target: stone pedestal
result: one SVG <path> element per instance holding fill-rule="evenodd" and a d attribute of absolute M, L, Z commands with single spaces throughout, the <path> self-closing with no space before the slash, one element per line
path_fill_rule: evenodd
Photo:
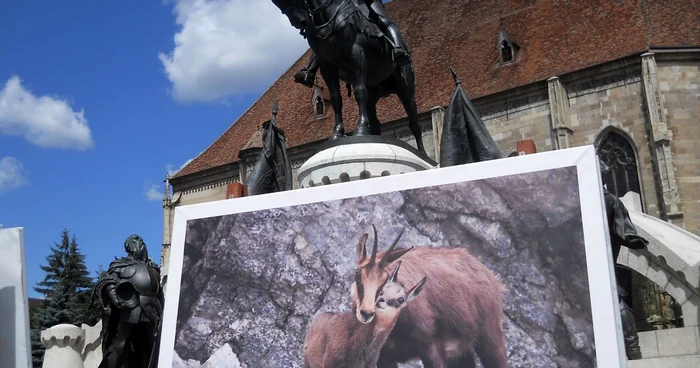
<path fill-rule="evenodd" d="M 46 349 L 43 362 L 43 368 L 84 368 L 83 361 L 81 354 L 85 340 L 85 331 L 77 326 L 66 324 L 59 324 L 41 332 L 41 339 Z"/>
<path fill-rule="evenodd" d="M 347 137 L 334 141 L 330 141 L 321 147 L 319 152 L 306 161 L 299 170 L 297 178 L 302 188 L 378 177 L 432 169 L 437 167 L 437 163 L 411 146 L 404 142 L 393 138 L 371 136 L 369 137 Z"/>

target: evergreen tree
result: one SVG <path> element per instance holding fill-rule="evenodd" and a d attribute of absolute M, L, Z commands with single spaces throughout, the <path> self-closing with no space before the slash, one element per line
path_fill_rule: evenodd
<path fill-rule="evenodd" d="M 46 257 L 47 265 L 41 265 L 40 267 L 45 273 L 44 280 L 38 282 L 34 289 L 37 292 L 47 297 L 55 289 L 57 282 L 63 278 L 65 274 L 65 260 L 69 250 L 70 244 L 69 233 L 67 229 L 64 229 L 61 234 L 61 243 L 54 243 L 54 246 L 50 247 L 51 253 L 50 255 Z"/>
<path fill-rule="evenodd" d="M 46 273 L 44 279 L 36 285 L 34 289 L 46 297 L 42 307 L 37 310 L 32 321 L 32 329 L 31 334 L 33 363 L 34 367 L 41 367 L 43 361 L 44 349 L 40 339 L 40 332 L 55 325 L 65 323 L 79 326 L 83 323 L 94 325 L 99 318 L 100 305 L 90 308 L 90 297 L 94 281 L 90 276 L 84 261 L 85 256 L 81 253 L 75 237 L 70 238 L 68 230 L 64 229 L 61 234 L 61 242 L 51 247 L 51 254 L 46 257 L 48 263 L 40 268 Z"/>
<path fill-rule="evenodd" d="M 68 253 L 66 259 L 66 280 L 69 290 L 75 293 L 75 297 L 73 298 L 70 306 L 76 315 L 77 322 L 93 325 L 99 320 L 99 309 L 91 308 L 90 304 L 92 292 L 95 282 L 90 276 L 84 261 L 85 257 L 80 251 L 75 235 L 73 235 L 68 249 Z"/>

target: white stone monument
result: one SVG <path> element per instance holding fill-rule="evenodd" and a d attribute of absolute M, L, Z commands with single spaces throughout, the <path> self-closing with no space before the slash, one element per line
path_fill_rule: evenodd
<path fill-rule="evenodd" d="M 84 368 L 82 353 L 85 341 L 85 331 L 79 327 L 69 324 L 59 324 L 41 332 L 41 339 L 46 348 L 43 363 L 43 368 Z"/>
<path fill-rule="evenodd" d="M 0 278 L 0 367 L 31 368 L 31 348 L 29 334 L 29 320 L 27 287 L 23 235 L 23 228 L 0 228 Z"/>
<path fill-rule="evenodd" d="M 366 179 L 376 177 L 400 174 L 437 168 L 437 164 L 404 142 L 392 138 L 371 136 L 373 137 L 346 137 L 330 144 L 328 148 L 323 148 L 309 159 L 300 167 L 297 177 L 302 188 Z"/>
<path fill-rule="evenodd" d="M 46 349 L 42 368 L 98 368 L 103 359 L 102 350 L 102 321 L 98 321 L 93 327 L 83 323 L 81 327 L 69 324 L 59 324 L 41 332 L 41 339 Z"/>

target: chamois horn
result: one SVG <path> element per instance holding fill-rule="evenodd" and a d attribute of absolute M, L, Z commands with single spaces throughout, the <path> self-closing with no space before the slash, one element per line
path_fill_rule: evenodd
<path fill-rule="evenodd" d="M 412 247 L 406 249 L 394 250 L 405 231 L 405 226 L 400 231 L 395 240 L 387 250 L 382 258 L 379 263 L 381 268 L 397 259 L 409 251 L 413 249 L 413 245 Z"/>
<path fill-rule="evenodd" d="M 377 252 L 378 245 L 378 241 L 377 230 L 374 224 L 372 224 L 373 229 L 374 233 L 374 242 L 370 260 L 369 261 L 368 266 L 372 266 L 375 264 Z"/>

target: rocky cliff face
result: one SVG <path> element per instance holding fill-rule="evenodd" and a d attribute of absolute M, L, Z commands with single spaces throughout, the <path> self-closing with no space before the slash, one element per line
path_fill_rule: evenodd
<path fill-rule="evenodd" d="M 347 310 L 350 304 L 351 269 L 354 265 L 354 247 L 362 232 L 371 232 L 372 222 L 377 226 L 381 250 L 385 249 L 402 227 L 406 228 L 400 246 L 465 247 L 498 275 L 508 289 L 503 307 L 510 367 L 574 367 L 593 366 L 595 353 L 576 171 L 572 168 L 421 189 L 190 221 L 187 231 L 185 257 L 175 349 L 179 360 L 204 362 L 228 344 L 243 367 L 303 367 L 302 346 L 306 330 L 313 316 L 323 312 Z"/>

